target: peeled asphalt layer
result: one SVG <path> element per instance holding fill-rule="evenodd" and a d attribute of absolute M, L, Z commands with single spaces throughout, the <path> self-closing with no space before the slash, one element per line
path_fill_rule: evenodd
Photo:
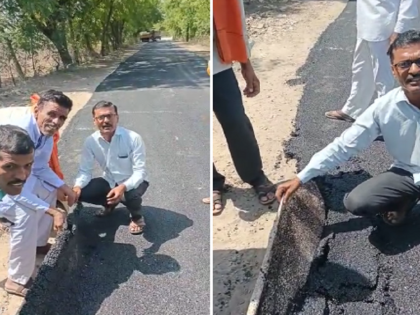
<path fill-rule="evenodd" d="M 387 152 L 383 143 L 374 143 L 370 148 L 334 171 L 316 181 L 324 198 L 327 210 L 327 217 L 322 239 L 306 283 L 294 300 L 294 305 L 289 313 L 295 315 L 393 315 L 397 314 L 410 315 L 420 315 L 420 264 L 420 218 L 415 209 L 406 226 L 395 228 L 387 227 L 378 220 L 371 220 L 355 217 L 345 212 L 342 200 L 345 193 L 350 191 L 361 182 L 386 170 L 391 165 L 391 159 Z M 287 146 L 288 157 L 297 159 L 299 171 L 308 163 L 312 155 L 327 145 L 350 124 L 325 119 L 324 112 L 342 107 L 350 91 L 352 55 L 356 39 L 355 18 L 356 2 L 351 1 L 347 6 L 339 18 L 329 26 L 311 52 L 306 64 L 297 72 L 298 78 L 288 84 L 305 84 L 305 89 L 298 111 L 296 121 L 296 131 Z"/>
<path fill-rule="evenodd" d="M 143 44 L 138 52 L 124 62 L 98 86 L 91 100 L 73 119 L 63 135 L 59 148 L 61 163 L 68 183 L 72 184 L 77 171 L 82 145 L 86 137 L 94 131 L 91 108 L 99 100 L 110 100 L 118 106 L 120 125 L 137 132 L 141 135 L 146 146 L 147 164 L 150 186 L 144 197 L 143 208 L 147 226 L 143 235 L 133 237 L 128 230 L 129 219 L 128 212 L 121 204 L 109 218 L 97 218 L 93 215 L 99 208 L 87 204 L 71 218 L 73 232 L 67 231 L 59 238 L 55 247 L 46 258 L 35 284 L 20 314 L 43 315 L 58 314 L 62 315 L 173 314 L 208 314 L 210 302 L 210 215 L 208 206 L 201 204 L 201 199 L 209 194 L 210 150 L 209 78 L 206 72 L 207 61 L 178 47 L 170 41 Z"/>

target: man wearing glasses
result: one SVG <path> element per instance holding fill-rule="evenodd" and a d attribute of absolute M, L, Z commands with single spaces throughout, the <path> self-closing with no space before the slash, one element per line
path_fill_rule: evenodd
<path fill-rule="evenodd" d="M 120 202 L 124 204 L 130 212 L 131 218 L 129 228 L 130 234 L 142 234 L 145 225 L 145 221 L 141 213 L 142 197 L 149 186 L 145 165 L 146 158 L 144 145 L 140 135 L 117 125 L 119 119 L 117 106 L 107 101 L 100 101 L 92 109 L 93 120 L 98 130 L 88 137 L 85 141 L 81 157 L 81 161 L 78 174 L 73 189 L 79 202 L 85 202 L 103 206 L 104 210 L 99 216 L 104 216 L 110 214 Z M 92 178 L 92 174 L 95 160 L 103 171 L 103 177 Z"/>
<path fill-rule="evenodd" d="M 381 132 L 388 152 L 393 158 L 394 162 L 388 170 L 362 183 L 345 196 L 344 201 L 345 208 L 354 215 L 370 217 L 380 215 L 388 225 L 398 225 L 404 222 L 409 212 L 420 199 L 420 49 L 420 31 L 411 30 L 398 35 L 391 45 L 388 52 L 394 75 L 401 85 L 375 101 L 354 123 L 329 145 L 314 155 L 307 166 L 293 179 L 279 185 L 276 194 L 278 201 L 282 199 L 286 202 L 301 185 L 336 168 L 360 152 L 367 148 Z"/>

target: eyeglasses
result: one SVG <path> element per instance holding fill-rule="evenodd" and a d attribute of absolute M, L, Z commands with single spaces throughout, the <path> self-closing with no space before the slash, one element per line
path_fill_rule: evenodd
<path fill-rule="evenodd" d="M 106 119 L 110 120 L 114 117 L 118 115 L 114 114 L 108 114 L 106 115 L 102 115 L 95 117 L 95 118 L 97 121 L 102 122 Z"/>
<path fill-rule="evenodd" d="M 407 60 L 399 62 L 393 65 L 395 66 L 401 69 L 401 70 L 405 70 L 410 69 L 413 64 L 417 64 L 415 65 L 420 68 L 420 59 L 415 59 L 417 60 Z"/>

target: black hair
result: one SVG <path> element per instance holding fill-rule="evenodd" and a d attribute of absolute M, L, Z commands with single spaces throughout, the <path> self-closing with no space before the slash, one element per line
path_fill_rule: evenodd
<path fill-rule="evenodd" d="M 396 39 L 392 42 L 387 52 L 387 53 L 390 58 L 392 62 L 394 58 L 394 52 L 396 49 L 406 47 L 411 45 L 414 44 L 420 43 L 420 31 L 416 30 L 410 30 L 408 31 L 407 31 L 397 35 Z"/>
<path fill-rule="evenodd" d="M 95 110 L 102 108 L 106 108 L 113 107 L 115 111 L 116 114 L 118 114 L 118 109 L 116 105 L 109 101 L 100 101 L 94 105 L 92 109 L 92 115 L 94 115 Z"/>
<path fill-rule="evenodd" d="M 35 150 L 35 146 L 28 133 L 23 129 L 17 126 L 11 125 L 0 125 L 0 153 L 5 153 L 13 155 L 26 155 L 31 153 Z"/>
<path fill-rule="evenodd" d="M 62 92 L 60 91 L 54 90 L 50 90 L 46 91 L 40 98 L 38 102 L 38 106 L 42 107 L 46 102 L 52 102 L 58 104 L 58 105 L 71 111 L 73 104 L 72 100 Z"/>

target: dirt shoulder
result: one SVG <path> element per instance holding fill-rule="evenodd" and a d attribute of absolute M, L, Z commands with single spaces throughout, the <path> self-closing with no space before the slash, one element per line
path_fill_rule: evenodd
<path fill-rule="evenodd" d="M 252 60 L 257 74 L 261 82 L 261 94 L 255 98 L 244 100 L 247 113 L 252 122 L 258 140 L 266 174 L 274 183 L 295 174 L 295 162 L 285 163 L 282 143 L 290 137 L 297 108 L 303 93 L 303 85 L 296 76 L 296 71 L 303 65 L 316 41 L 329 24 L 336 19 L 345 7 L 345 1 L 304 1 L 254 0 L 246 6 L 248 33 L 255 44 L 252 50 Z M 228 184 L 232 186 L 226 196 L 227 202 L 224 212 L 213 220 L 213 296 L 214 314 L 220 315 L 237 314 L 245 314 L 266 249 L 269 235 L 276 215 L 277 203 L 270 207 L 260 206 L 251 188 L 242 183 L 236 173 L 220 126 L 214 116 L 213 133 L 213 158 L 218 170 L 227 177 Z M 237 68 L 237 75 L 241 88 L 245 85 Z"/>

